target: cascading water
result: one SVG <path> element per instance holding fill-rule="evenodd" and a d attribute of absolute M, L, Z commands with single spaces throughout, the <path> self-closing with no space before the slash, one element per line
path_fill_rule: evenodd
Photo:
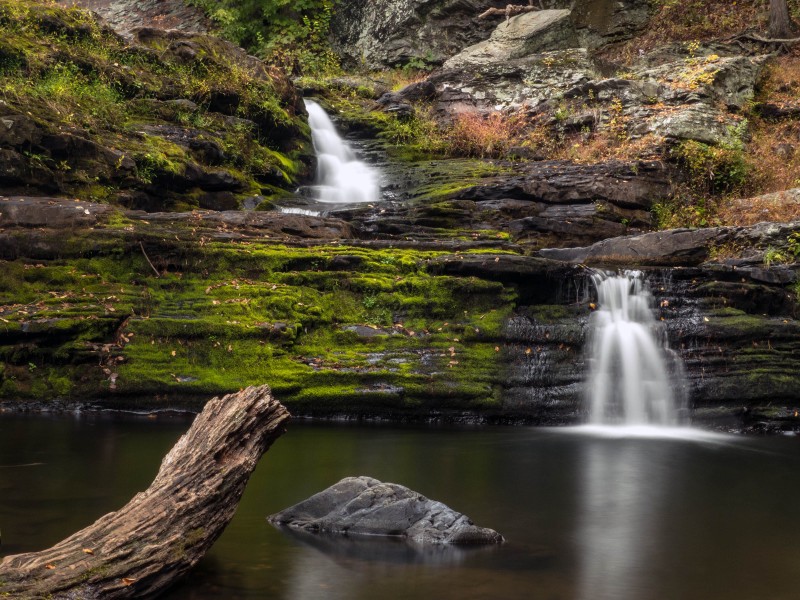
<path fill-rule="evenodd" d="M 341 204 L 377 202 L 380 198 L 379 175 L 373 167 L 357 159 L 353 151 L 338 134 L 331 120 L 319 104 L 309 100 L 304 100 L 308 112 L 313 144 L 318 161 L 315 190 L 317 201 L 328 204 Z"/>
<path fill-rule="evenodd" d="M 640 272 L 631 272 L 619 275 L 596 272 L 591 276 L 598 295 L 598 308 L 592 316 L 590 339 L 590 370 L 588 382 L 589 423 L 595 425 L 632 425 L 677 426 L 683 405 L 683 370 L 679 359 L 670 353 L 666 346 L 666 335 L 650 309 L 651 297 L 649 289 Z"/>

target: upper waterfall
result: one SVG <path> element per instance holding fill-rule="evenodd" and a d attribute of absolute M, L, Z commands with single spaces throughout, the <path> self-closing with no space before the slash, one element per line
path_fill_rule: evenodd
<path fill-rule="evenodd" d="M 665 337 L 650 308 L 651 296 L 648 286 L 638 271 L 615 276 L 596 271 L 592 277 L 598 296 L 598 308 L 592 317 L 589 349 L 590 353 L 590 368 L 587 391 L 590 423 L 594 424 L 678 426 L 682 397 L 682 367 L 679 360 L 671 356 L 666 348 Z"/>
<path fill-rule="evenodd" d="M 321 202 L 339 204 L 377 202 L 380 198 L 379 176 L 377 170 L 358 159 L 352 150 L 337 132 L 330 118 L 320 105 L 310 100 L 304 100 L 309 116 L 313 144 L 318 160 L 315 190 L 315 199 Z"/>

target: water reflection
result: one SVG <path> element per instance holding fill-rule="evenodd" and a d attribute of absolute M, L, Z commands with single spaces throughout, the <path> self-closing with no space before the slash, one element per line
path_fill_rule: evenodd
<path fill-rule="evenodd" d="M 788 438 L 727 438 L 701 442 L 678 439 L 605 438 L 582 433 L 524 428 L 489 428 L 470 430 L 398 427 L 310 426 L 293 423 L 288 433 L 272 447 L 252 479 L 231 525 L 185 582 L 164 597 L 173 600 L 417 599 L 590 600 L 739 600 L 796 598 L 800 553 L 794 521 L 800 488 L 800 444 Z M 4 534 L 0 555 L 45 548 L 128 501 L 132 495 L 148 486 L 162 457 L 189 423 L 153 421 L 48 419 L 0 415 L 0 465 L 46 463 L 36 467 L 0 469 L 0 526 Z M 266 517 L 354 473 L 402 483 L 469 515 L 476 523 L 494 528 L 509 542 L 489 551 L 424 554 L 397 543 L 374 545 L 346 539 L 306 541 L 284 535 L 267 524 Z"/>
<path fill-rule="evenodd" d="M 639 600 L 648 594 L 643 593 L 647 588 L 644 578 L 655 558 L 653 553 L 658 542 L 658 528 L 663 500 L 668 482 L 662 469 L 650 462 L 639 446 L 624 442 L 598 442 L 585 445 L 582 464 L 583 484 L 578 532 L 580 548 L 580 564 L 578 596 L 581 600 Z"/>
<path fill-rule="evenodd" d="M 496 550 L 497 546 L 490 545 L 472 546 L 435 544 L 431 545 L 418 544 L 395 538 L 370 536 L 355 536 L 320 534 L 314 534 L 285 527 L 279 527 L 284 535 L 333 559 L 340 565 L 352 568 L 368 563 L 405 564 L 424 564 L 430 566 L 458 566 L 469 556 Z"/>

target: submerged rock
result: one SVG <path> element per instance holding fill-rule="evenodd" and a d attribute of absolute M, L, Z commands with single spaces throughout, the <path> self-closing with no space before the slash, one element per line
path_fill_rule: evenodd
<path fill-rule="evenodd" d="M 401 537 L 418 544 L 494 544 L 504 542 L 503 537 L 493 530 L 476 526 L 464 515 L 453 510 L 442 503 L 431 500 L 401 485 L 381 482 L 369 477 L 347 477 L 325 490 L 296 505 L 269 517 L 272 524 L 313 533 Z"/>

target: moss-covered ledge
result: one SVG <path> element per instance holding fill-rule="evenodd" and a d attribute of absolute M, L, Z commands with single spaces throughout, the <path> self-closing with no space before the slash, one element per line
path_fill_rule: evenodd
<path fill-rule="evenodd" d="M 152 408 L 189 404 L 212 395 L 267 382 L 286 405 L 299 414 L 365 414 L 398 416 L 443 411 L 500 412 L 505 366 L 501 349 L 503 324 L 514 308 L 518 292 L 514 284 L 468 274 L 441 275 L 441 261 L 470 259 L 474 252 L 367 247 L 346 242 L 347 224 L 337 220 L 270 213 L 206 213 L 160 214 L 124 213 L 91 203 L 42 198 L 0 199 L 0 254 L 4 276 L 0 281 L 0 398 L 8 402 L 89 401 L 120 407 L 149 402 Z M 484 250 L 474 256 L 493 262 Z"/>

